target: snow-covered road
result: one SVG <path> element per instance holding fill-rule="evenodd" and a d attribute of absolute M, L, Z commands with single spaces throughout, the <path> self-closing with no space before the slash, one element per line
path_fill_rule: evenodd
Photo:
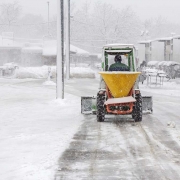
<path fill-rule="evenodd" d="M 104 123 L 97 123 L 95 115 L 84 116 L 80 114 L 80 96 L 96 95 L 98 87 L 98 79 L 71 79 L 65 83 L 65 100 L 59 101 L 55 101 L 55 86 L 43 86 L 44 80 L 22 79 L 24 80 L 12 79 L 0 79 L 0 92 L 1 96 L 0 107 L 1 111 L 0 116 L 0 170 L 0 179 L 6 180 L 10 179 L 17 180 L 53 180 L 55 175 L 56 180 L 63 179 L 67 180 L 90 179 L 100 180 L 103 179 L 151 179 L 155 180 L 164 179 L 180 179 L 180 118 L 179 114 L 180 110 L 180 85 L 173 82 L 165 82 L 162 87 L 147 87 L 141 84 L 142 94 L 147 95 L 153 95 L 153 102 L 154 110 L 153 114 L 143 116 L 143 121 L 140 123 L 134 123 L 130 116 L 120 117 L 108 116 Z"/>
<path fill-rule="evenodd" d="M 125 180 L 130 179 L 149 179 L 153 180 L 168 179 L 180 179 L 180 117 L 178 113 L 180 109 L 179 103 L 180 99 L 176 93 L 172 96 L 162 95 L 163 87 L 157 88 L 161 94 L 154 93 L 142 91 L 142 94 L 148 95 L 153 95 L 154 109 L 154 113 L 152 114 L 143 115 L 143 121 L 140 123 L 134 123 L 130 116 L 122 117 L 108 116 L 105 122 L 101 123 L 96 122 L 96 117 L 92 115 L 88 116 L 85 116 L 85 121 L 77 133 L 76 133 L 70 146 L 59 160 L 59 168 L 56 174 L 56 179 L 77 180 L 86 179 L 103 180 L 107 179 L 108 180 L 121 179 Z M 91 83 L 92 93 L 94 93 L 93 87 L 96 85 L 89 81 Z M 76 86 L 76 90 L 81 91 L 82 87 Z M 145 86 L 142 90 L 147 90 Z"/>
<path fill-rule="evenodd" d="M 151 179 L 155 180 L 166 179 L 179 179 L 180 175 L 179 148 L 177 143 L 171 136 L 166 127 L 165 127 L 159 122 L 148 122 L 153 120 L 148 114 L 144 119 L 143 123 L 135 123 L 130 120 L 120 121 L 116 119 L 109 119 L 102 123 L 97 123 L 92 115 L 87 117 L 85 122 L 79 131 L 74 137 L 69 148 L 64 153 L 58 162 L 60 163 L 59 170 L 56 175 L 56 179 L 64 179 L 71 180 L 75 179 L 79 180 L 84 179 L 106 180 L 123 179 L 123 180 L 130 179 Z"/>

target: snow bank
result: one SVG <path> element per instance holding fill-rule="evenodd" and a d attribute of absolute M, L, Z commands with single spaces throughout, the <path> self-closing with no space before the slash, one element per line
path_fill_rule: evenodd
<path fill-rule="evenodd" d="M 147 64 L 147 66 L 150 66 L 148 67 L 153 66 L 157 66 L 155 67 L 163 66 L 167 66 L 176 65 L 180 64 L 179 62 L 173 61 L 149 61 Z"/>
<path fill-rule="evenodd" d="M 147 66 L 155 66 L 160 62 L 158 61 L 149 61 L 147 64 Z"/>
<path fill-rule="evenodd" d="M 13 69 L 18 67 L 18 65 L 16 63 L 12 62 L 8 63 L 5 63 L 2 67 L 5 69 Z"/>
<path fill-rule="evenodd" d="M 48 76 L 48 66 L 43 66 L 41 67 L 20 67 L 17 69 L 16 70 L 14 77 L 17 78 L 21 79 L 28 78 L 32 78 L 36 79 L 47 78 Z M 71 67 L 70 70 L 70 77 L 73 78 L 95 78 L 95 72 L 91 69 L 88 67 Z M 52 78 L 55 78 L 56 76 L 56 68 L 54 65 L 53 67 L 49 67 L 51 68 L 51 72 Z"/>
<path fill-rule="evenodd" d="M 149 87 L 146 82 L 143 84 L 140 83 L 139 86 L 140 84 L 140 89 L 144 91 L 156 94 L 165 95 L 169 96 L 180 97 L 180 78 L 175 78 L 177 79 L 172 79 L 170 80 L 164 79 L 163 85 L 152 85 L 152 83 Z M 154 76 L 154 80 L 152 77 L 152 82 L 156 82 L 155 77 Z"/>
<path fill-rule="evenodd" d="M 70 77 L 83 78 L 95 78 L 95 72 L 91 69 L 87 67 L 74 67 L 70 69 L 71 73 L 70 72 Z"/>
<path fill-rule="evenodd" d="M 161 76 L 159 75 L 163 76 L 161 75 L 166 76 L 168 75 L 162 70 L 161 70 L 154 68 L 145 68 L 141 71 L 143 72 L 147 75 L 154 75 L 154 76 L 158 75 Z"/>
<path fill-rule="evenodd" d="M 48 86 L 55 86 L 57 84 L 52 81 L 46 81 L 42 84 Z"/>
<path fill-rule="evenodd" d="M 28 78 L 40 79 L 41 78 L 47 78 L 48 76 L 48 67 L 44 66 L 46 67 L 18 67 L 20 68 L 16 70 L 15 74 L 15 78 L 23 79 Z"/>

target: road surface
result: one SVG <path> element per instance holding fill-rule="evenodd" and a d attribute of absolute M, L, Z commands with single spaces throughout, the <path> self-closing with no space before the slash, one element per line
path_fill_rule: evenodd
<path fill-rule="evenodd" d="M 131 116 L 106 116 L 106 120 L 102 123 L 96 121 L 95 115 L 88 115 L 84 116 L 84 123 L 74 137 L 69 147 L 59 159 L 59 167 L 55 175 L 55 180 L 118 180 L 120 179 L 125 180 L 129 179 L 132 180 L 175 180 L 180 179 L 180 115 L 179 117 L 180 107 L 179 105 L 180 99 L 179 97 L 165 96 L 153 94 L 154 110 L 153 114 L 147 114 L 143 115 L 143 121 L 136 123 L 131 118 Z M 75 80 L 72 82 L 66 84 L 65 91 L 79 96 L 88 95 L 95 95 L 97 92 L 98 82 L 95 80 Z M 144 94 L 147 92 L 141 92 Z"/>

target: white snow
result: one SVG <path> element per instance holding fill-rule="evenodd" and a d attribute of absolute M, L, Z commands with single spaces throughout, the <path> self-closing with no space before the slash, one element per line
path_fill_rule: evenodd
<path fill-rule="evenodd" d="M 83 117 L 80 113 L 80 98 L 65 93 L 65 99 L 54 100 L 56 96 L 55 89 L 49 88 L 46 86 L 36 84 L 37 80 L 0 79 L 1 86 L 0 91 L 1 96 L 0 107 L 1 111 L 0 116 L 0 167 L 0 179 L 4 180 L 8 179 L 19 180 L 52 180 L 56 169 L 56 165 L 61 154 L 68 146 L 74 134 L 80 125 Z"/>
<path fill-rule="evenodd" d="M 44 66 L 39 68 L 24 68 L 24 75 L 25 79 L 10 79 L 0 78 L 0 93 L 1 97 L 0 106 L 1 111 L 0 116 L 0 179 L 4 180 L 8 179 L 19 180 L 53 180 L 55 171 L 57 167 L 58 159 L 66 148 L 67 148 L 72 140 L 73 135 L 75 134 L 82 123 L 83 117 L 80 113 L 80 97 L 75 96 L 65 93 L 65 99 L 61 100 L 61 99 L 56 100 L 55 83 L 42 79 L 27 79 L 29 73 L 36 74 L 35 78 L 38 76 L 40 78 L 47 78 L 48 67 Z M 164 84 L 155 86 L 156 85 L 147 86 L 146 83 L 140 85 L 141 90 L 153 93 L 174 96 L 180 96 L 180 79 L 170 80 L 165 79 Z M 179 138 L 179 132 L 176 132 L 176 125 L 171 129 L 172 137 L 174 133 L 174 138 Z M 75 72 L 79 71 L 83 71 L 88 74 L 93 70 L 80 68 L 76 67 Z M 73 80 L 71 85 L 76 84 Z M 123 141 L 121 141 L 123 147 Z"/>
<path fill-rule="evenodd" d="M 44 66 L 40 67 L 20 67 L 17 69 L 16 69 L 14 77 L 17 78 L 21 79 L 28 78 L 36 78 L 34 79 L 47 78 L 48 76 L 48 68 L 51 67 L 51 72 L 52 78 L 55 78 L 56 76 L 56 67 L 54 66 Z M 70 67 L 70 77 L 83 78 L 95 78 L 95 72 L 89 67 Z M 66 71 L 66 68 L 63 70 Z"/>
<path fill-rule="evenodd" d="M 57 52 L 57 47 L 45 47 L 44 46 L 42 55 L 45 56 L 56 56 Z"/>
<path fill-rule="evenodd" d="M 171 121 L 167 123 L 168 126 L 172 128 L 175 128 L 176 127 L 176 123 L 173 121 Z"/>
<path fill-rule="evenodd" d="M 43 84 L 43 85 L 50 86 L 55 86 L 57 84 L 52 81 L 48 80 L 49 81 L 45 81 Z"/>
<path fill-rule="evenodd" d="M 49 40 L 51 41 L 46 41 L 44 42 L 43 51 L 43 56 L 56 56 L 57 54 L 57 41 L 55 40 Z M 89 52 L 82 49 L 71 44 L 70 45 L 70 49 L 71 53 L 76 53 L 74 54 L 85 56 L 89 56 L 90 54 Z M 64 45 L 64 55 L 66 51 L 65 47 L 66 49 L 66 46 Z"/>
<path fill-rule="evenodd" d="M 160 62 L 158 61 L 149 61 L 147 64 L 147 66 L 154 66 L 158 64 Z"/>
<path fill-rule="evenodd" d="M 143 90 L 147 92 L 151 92 L 152 93 L 165 95 L 172 96 L 180 97 L 180 78 L 172 79 L 169 81 L 165 78 L 164 79 L 163 85 L 155 84 L 153 84 L 154 81 L 155 83 L 155 79 L 156 78 L 152 79 L 152 84 L 147 85 L 147 84 L 146 80 L 143 85 L 141 83 L 140 85 L 140 89 Z"/>
<path fill-rule="evenodd" d="M 13 69 L 19 66 L 15 63 L 13 62 L 9 63 L 6 63 L 2 65 L 4 66 L 0 66 L 4 69 Z"/>
<path fill-rule="evenodd" d="M 111 44 L 108 44 L 104 45 L 104 48 L 109 47 L 119 47 L 124 48 L 125 47 L 134 48 L 134 45 L 132 44 L 124 44 L 115 43 Z"/>
<path fill-rule="evenodd" d="M 87 56 L 91 54 L 89 52 L 77 47 L 73 45 L 70 45 L 70 50 L 73 50 L 71 51 L 76 52 L 76 54 L 80 55 L 84 55 Z"/>
<path fill-rule="evenodd" d="M 40 67 L 18 67 L 20 68 L 16 69 L 15 76 L 13 77 L 21 79 L 26 78 L 36 78 L 34 79 L 47 78 L 48 76 L 48 66 L 44 66 Z M 54 73 L 53 74 L 55 68 L 51 67 L 52 72 L 53 76 L 55 76 Z"/>

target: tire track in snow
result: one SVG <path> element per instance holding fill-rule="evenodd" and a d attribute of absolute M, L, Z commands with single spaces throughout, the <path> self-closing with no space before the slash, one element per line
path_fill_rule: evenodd
<path fill-rule="evenodd" d="M 120 127 L 120 131 L 126 141 L 127 145 L 126 145 L 128 149 L 127 150 L 129 157 L 128 161 L 129 160 L 133 166 L 132 167 L 131 171 L 133 175 L 139 179 L 167 179 L 162 175 L 160 166 L 156 161 L 156 159 L 154 155 L 153 148 L 150 141 L 147 136 L 142 129 L 140 123 L 135 123 L 134 125 L 126 124 L 125 127 Z"/>
<path fill-rule="evenodd" d="M 143 130 L 146 134 L 152 145 L 151 145 L 153 149 L 154 155 L 156 159 L 156 161 L 162 168 L 162 174 L 166 175 L 166 178 L 171 179 L 175 179 L 180 178 L 180 167 L 179 165 L 175 160 L 179 159 L 179 155 L 175 150 L 174 152 L 173 147 L 169 146 L 168 142 L 173 142 L 165 128 L 161 122 L 156 118 L 148 115 L 143 121 L 141 126 Z"/>

